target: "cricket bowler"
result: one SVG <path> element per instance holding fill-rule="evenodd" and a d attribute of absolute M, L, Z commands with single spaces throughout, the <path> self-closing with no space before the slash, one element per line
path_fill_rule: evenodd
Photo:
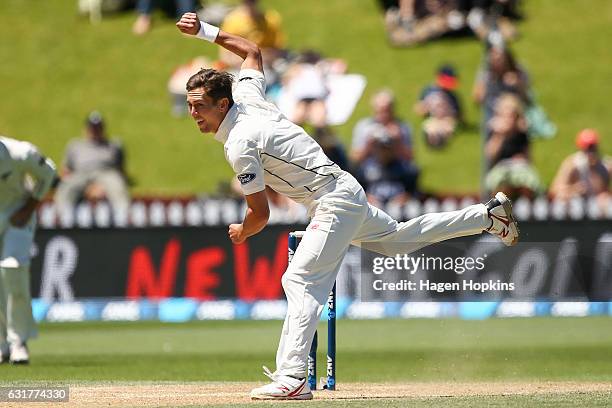
<path fill-rule="evenodd" d="M 270 217 L 265 185 L 307 207 L 311 220 L 292 260 L 281 280 L 288 304 L 276 358 L 276 371 L 272 372 L 264 366 L 264 373 L 272 380 L 269 384 L 253 389 L 250 396 L 254 399 L 312 399 L 312 393 L 307 383 L 307 355 L 323 308 L 335 280 L 342 260 L 350 244 L 364 246 L 368 243 L 376 243 L 379 252 L 385 253 L 385 243 L 406 243 L 406 254 L 431 243 L 486 232 L 497 235 L 508 247 L 518 242 L 518 226 L 511 213 L 511 202 L 502 192 L 486 204 L 476 204 L 458 211 L 426 214 L 406 222 L 398 222 L 383 211 L 369 204 L 363 189 L 353 176 L 342 170 L 324 154 L 319 145 L 300 127 L 289 121 L 276 106 L 265 99 L 265 83 L 260 49 L 249 40 L 227 33 L 212 25 L 199 21 L 196 13 L 185 13 L 176 24 L 180 32 L 217 44 L 244 59 L 235 84 L 231 74 L 210 69 L 202 69 L 188 80 L 186 87 L 189 112 L 202 133 L 213 133 L 216 140 L 223 143 L 225 156 L 238 178 L 248 206 L 243 223 L 229 225 L 229 236 L 233 243 L 240 244 L 263 229 Z"/>
<path fill-rule="evenodd" d="M 0 362 L 9 362 L 13 364 L 26 364 L 30 361 L 27 345 L 28 339 L 35 336 L 36 330 L 31 307 L 30 280 L 30 255 L 35 232 L 36 222 L 35 210 L 56 180 L 56 168 L 52 161 L 42 156 L 31 143 L 0 136 Z"/>

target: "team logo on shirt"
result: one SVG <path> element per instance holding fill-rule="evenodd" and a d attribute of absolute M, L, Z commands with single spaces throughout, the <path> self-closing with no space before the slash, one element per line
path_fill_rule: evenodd
<path fill-rule="evenodd" d="M 256 175 L 253 173 L 245 173 L 237 175 L 237 177 L 241 184 L 243 185 L 248 183 L 255 179 Z"/>

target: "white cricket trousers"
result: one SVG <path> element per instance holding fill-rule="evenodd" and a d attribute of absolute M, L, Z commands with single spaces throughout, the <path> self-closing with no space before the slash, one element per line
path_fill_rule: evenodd
<path fill-rule="evenodd" d="M 32 246 L 35 230 L 35 221 L 34 216 L 25 228 L 6 227 L 5 231 L 0 231 L 0 350 L 5 353 L 9 344 L 25 343 L 29 338 L 36 336 L 36 326 L 32 315 L 30 285 L 30 250 Z"/>
<path fill-rule="evenodd" d="M 282 278 L 282 285 L 288 301 L 288 309 L 284 322 L 276 358 L 276 374 L 305 377 L 307 370 L 307 357 L 319 319 L 350 243 L 390 255 L 397 254 L 397 243 L 406 242 L 405 253 L 410 253 L 429 244 L 461 236 L 480 234 L 490 223 L 485 205 L 476 204 L 457 211 L 427 214 L 405 222 L 398 222 L 383 211 L 369 204 L 364 191 L 357 181 L 348 173 L 337 180 L 331 192 L 324 193 L 317 201 L 312 218 L 288 268 Z M 385 253 L 384 243 L 393 243 L 391 253 Z"/>

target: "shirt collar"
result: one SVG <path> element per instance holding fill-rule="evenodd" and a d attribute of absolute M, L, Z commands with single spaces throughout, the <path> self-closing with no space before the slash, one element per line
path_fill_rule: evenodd
<path fill-rule="evenodd" d="M 216 140 L 224 144 L 229 135 L 229 133 L 236 121 L 238 114 L 237 104 L 238 103 L 234 102 L 233 106 L 229 109 L 225 117 L 221 123 L 214 137 Z"/>

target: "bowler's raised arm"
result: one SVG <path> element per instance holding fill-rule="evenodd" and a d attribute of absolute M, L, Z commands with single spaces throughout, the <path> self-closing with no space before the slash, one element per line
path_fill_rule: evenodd
<path fill-rule="evenodd" d="M 183 33 L 197 37 L 215 43 L 240 57 L 244 60 L 241 69 L 254 69 L 263 72 L 263 66 L 261 52 L 258 46 L 250 40 L 225 32 L 214 26 L 200 21 L 195 13 L 190 12 L 184 14 L 176 24 L 177 28 Z"/>

